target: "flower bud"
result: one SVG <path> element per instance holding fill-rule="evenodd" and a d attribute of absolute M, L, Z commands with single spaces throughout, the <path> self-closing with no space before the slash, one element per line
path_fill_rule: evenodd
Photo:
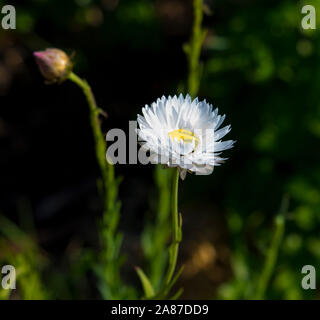
<path fill-rule="evenodd" d="M 70 59 L 67 54 L 63 51 L 59 49 L 53 48 L 49 48 L 44 51 L 37 51 L 33 53 L 34 56 L 41 73 L 47 81 L 51 83 L 56 82 L 61 82 L 66 79 L 72 68 L 72 64 Z"/>

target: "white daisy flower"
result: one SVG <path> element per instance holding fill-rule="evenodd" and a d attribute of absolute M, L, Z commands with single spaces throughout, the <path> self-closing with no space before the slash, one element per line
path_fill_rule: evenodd
<path fill-rule="evenodd" d="M 213 110 L 213 106 L 205 101 L 198 102 L 198 98 L 192 100 L 188 94 L 185 98 L 182 94 L 178 97 L 163 97 L 150 105 L 146 105 L 142 110 L 143 116 L 138 115 L 139 129 L 137 131 L 142 147 L 146 150 L 150 151 L 151 162 L 164 164 L 170 167 L 178 167 L 180 171 L 180 177 L 184 179 L 187 171 L 205 175 L 211 174 L 214 166 L 218 165 L 226 159 L 219 157 L 221 151 L 231 148 L 235 142 L 231 140 L 222 142 L 221 139 L 231 130 L 231 126 L 226 126 L 221 129 L 219 129 L 225 118 L 225 115 L 222 116 L 218 115 L 218 109 Z"/>

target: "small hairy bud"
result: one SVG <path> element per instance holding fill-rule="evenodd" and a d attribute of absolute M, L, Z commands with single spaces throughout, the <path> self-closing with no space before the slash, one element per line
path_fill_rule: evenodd
<path fill-rule="evenodd" d="M 63 51 L 59 49 L 53 48 L 49 48 L 43 51 L 37 51 L 33 53 L 37 64 L 41 73 L 44 77 L 49 83 L 60 82 L 66 79 L 72 68 L 72 64 L 70 59 L 68 55 Z"/>

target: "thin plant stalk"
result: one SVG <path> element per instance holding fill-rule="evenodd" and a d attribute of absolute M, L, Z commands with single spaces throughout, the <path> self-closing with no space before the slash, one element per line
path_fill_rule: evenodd
<path fill-rule="evenodd" d="M 105 283 L 100 285 L 100 290 L 104 298 L 108 299 L 115 298 L 122 298 L 118 294 L 121 290 L 121 285 L 119 268 L 120 268 L 119 252 L 122 241 L 122 235 L 117 232 L 117 228 L 120 216 L 120 204 L 117 200 L 118 188 L 119 182 L 115 177 L 114 168 L 113 164 L 106 159 L 106 153 L 107 145 L 101 130 L 99 115 L 104 113 L 97 105 L 91 88 L 87 81 L 78 77 L 75 73 L 70 72 L 68 79 L 78 85 L 82 90 L 86 98 L 89 107 L 90 115 L 90 121 L 95 143 L 95 149 L 97 161 L 100 169 L 102 178 L 99 182 L 98 188 L 103 198 L 103 215 L 101 231 L 101 238 L 103 242 L 104 249 L 102 253 L 102 265 L 97 270 L 98 275 Z"/>
<path fill-rule="evenodd" d="M 96 156 L 104 183 L 103 188 L 107 189 L 108 182 L 113 182 L 109 180 L 114 179 L 113 174 L 113 166 L 108 164 L 106 161 L 106 143 L 100 128 L 99 115 L 101 111 L 96 104 L 95 98 L 91 89 L 87 81 L 80 78 L 75 73 L 71 72 L 69 75 L 69 79 L 78 85 L 83 91 L 88 103 L 90 111 L 90 120 L 91 126 L 93 133 L 95 142 L 95 146 Z M 109 197 L 107 192 L 104 190 L 106 196 L 105 200 L 107 201 Z"/>
<path fill-rule="evenodd" d="M 170 229 L 171 221 L 170 219 L 171 193 L 170 183 L 172 179 L 173 169 L 169 168 L 165 170 L 159 164 L 155 166 L 154 175 L 154 179 L 156 183 L 157 191 L 157 199 L 154 206 L 155 216 L 154 221 L 149 221 L 148 218 L 142 235 L 142 247 L 146 260 L 149 279 L 156 293 L 160 288 L 165 274 L 168 259 L 167 244 L 171 234 Z"/>
<path fill-rule="evenodd" d="M 189 42 L 184 46 L 184 50 L 187 56 L 189 72 L 188 73 L 188 79 L 187 83 L 188 87 L 188 92 L 192 98 L 198 94 L 202 72 L 202 67 L 200 61 L 200 56 L 203 43 L 204 39 L 205 39 L 206 31 L 202 29 L 203 13 L 203 0 L 193 0 L 194 16 L 194 20 L 191 38 Z"/>
<path fill-rule="evenodd" d="M 288 209 L 289 201 L 287 196 L 285 196 L 282 201 L 282 202 L 279 214 L 275 217 L 275 229 L 271 244 L 266 257 L 264 266 L 262 271 L 261 276 L 258 282 L 256 294 L 254 299 L 264 299 L 266 292 L 275 268 L 280 247 L 282 239 L 284 234 L 285 228 L 285 215 Z"/>
<path fill-rule="evenodd" d="M 178 206 L 178 194 L 179 172 L 178 167 L 175 171 L 173 178 L 172 191 L 172 200 L 171 198 L 172 204 L 171 210 L 172 218 L 172 235 L 173 239 L 170 248 L 170 253 L 169 264 L 167 272 L 165 279 L 165 285 L 169 285 L 171 281 L 177 264 L 177 260 L 179 248 L 179 244 L 181 240 L 181 223 L 179 223 Z"/>

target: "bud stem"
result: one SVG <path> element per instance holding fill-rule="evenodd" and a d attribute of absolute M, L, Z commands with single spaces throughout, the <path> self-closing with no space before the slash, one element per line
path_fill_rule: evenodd
<path fill-rule="evenodd" d="M 101 131 L 100 126 L 99 116 L 100 110 L 97 106 L 96 101 L 91 88 L 87 81 L 81 78 L 71 71 L 68 78 L 82 89 L 88 103 L 90 111 L 90 120 L 95 142 L 96 157 L 98 162 L 103 179 L 103 192 L 106 197 L 105 201 L 109 200 L 106 192 L 107 186 L 111 181 L 109 181 L 111 177 L 110 178 L 107 171 L 113 170 L 113 166 L 111 164 L 109 169 L 107 166 L 108 164 L 106 160 L 106 142 Z M 105 203 L 106 207 L 108 205 Z"/>
<path fill-rule="evenodd" d="M 101 130 L 99 118 L 100 114 L 106 115 L 97 105 L 91 88 L 87 81 L 78 77 L 74 72 L 69 72 L 68 79 L 78 85 L 82 90 L 88 102 L 90 114 L 90 121 L 93 133 L 95 144 L 96 157 L 101 171 L 102 178 L 98 183 L 98 188 L 103 198 L 103 213 L 102 224 L 100 232 L 100 236 L 103 244 L 103 249 L 101 255 L 100 265 L 102 272 L 97 275 L 102 284 L 101 287 L 109 287 L 108 292 L 101 290 L 101 293 L 104 299 L 123 299 L 125 294 L 127 294 L 126 287 L 121 281 L 120 272 L 120 257 L 118 251 L 121 245 L 122 235 L 118 232 L 117 228 L 120 216 L 120 203 L 117 198 L 119 181 L 115 176 L 113 164 L 107 161 L 106 156 L 107 142 Z"/>

